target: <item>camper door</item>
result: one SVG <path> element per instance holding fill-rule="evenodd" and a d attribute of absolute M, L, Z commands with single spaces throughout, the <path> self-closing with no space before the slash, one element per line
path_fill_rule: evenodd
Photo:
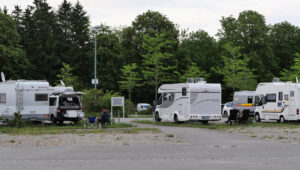
<path fill-rule="evenodd" d="M 277 95 L 279 94 L 273 93 L 267 93 L 266 96 L 266 104 L 265 104 L 263 112 L 267 115 L 266 119 L 276 119 L 278 118 L 278 114 L 283 111 L 281 109 L 281 108 L 279 109 L 277 101 Z"/>

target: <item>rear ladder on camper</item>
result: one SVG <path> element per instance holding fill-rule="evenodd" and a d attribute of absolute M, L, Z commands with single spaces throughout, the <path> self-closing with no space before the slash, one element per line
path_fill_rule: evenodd
<path fill-rule="evenodd" d="M 18 111 L 22 111 L 23 109 L 23 90 L 22 85 L 21 87 L 19 82 L 17 85 L 16 93 L 17 107 Z"/>

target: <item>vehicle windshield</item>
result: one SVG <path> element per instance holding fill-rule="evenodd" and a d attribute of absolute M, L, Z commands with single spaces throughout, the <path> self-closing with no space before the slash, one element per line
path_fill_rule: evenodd
<path fill-rule="evenodd" d="M 149 105 L 142 105 L 143 110 L 144 109 L 148 109 L 149 107 Z"/>
<path fill-rule="evenodd" d="M 225 105 L 228 107 L 232 107 L 234 105 L 232 104 L 234 103 L 230 102 Z"/>

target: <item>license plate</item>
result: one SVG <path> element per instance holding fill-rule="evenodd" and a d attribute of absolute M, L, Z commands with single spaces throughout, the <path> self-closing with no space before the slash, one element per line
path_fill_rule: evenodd
<path fill-rule="evenodd" d="M 207 116 L 202 116 L 203 121 L 204 120 L 208 120 L 210 118 Z"/>
<path fill-rule="evenodd" d="M 67 111 L 69 117 L 77 117 L 77 111 Z"/>

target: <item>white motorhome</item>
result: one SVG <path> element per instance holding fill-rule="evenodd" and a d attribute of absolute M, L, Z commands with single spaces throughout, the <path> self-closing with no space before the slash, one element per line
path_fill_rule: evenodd
<path fill-rule="evenodd" d="M 233 108 L 239 110 L 240 114 L 241 113 L 245 110 L 249 110 L 251 116 L 254 116 L 255 107 L 254 103 L 255 95 L 255 91 L 237 91 L 235 92 L 234 93 L 233 100 L 234 106 L 233 104 Z"/>
<path fill-rule="evenodd" d="M 14 119 L 14 113 L 19 112 L 22 119 L 26 120 L 35 121 L 50 120 L 49 113 L 49 83 L 46 81 L 21 80 L 20 80 L 14 81 L 4 81 L 0 83 L 0 114 L 3 119 Z"/>
<path fill-rule="evenodd" d="M 82 109 L 81 98 L 81 96 L 85 93 L 78 92 L 74 92 L 74 91 L 73 87 L 55 86 L 57 87 L 51 87 L 50 90 L 50 113 L 51 121 L 54 123 L 60 122 L 58 123 L 62 124 L 64 120 L 65 121 L 72 121 L 76 123 L 84 117 L 85 115 Z"/>
<path fill-rule="evenodd" d="M 160 96 L 157 106 L 155 110 L 155 115 L 156 121 L 174 122 L 178 122 L 194 120 L 201 121 L 205 123 L 209 121 L 214 121 L 221 120 L 221 84 L 215 84 L 207 83 L 204 81 L 198 81 L 197 83 L 193 83 L 193 81 L 187 83 L 171 84 L 165 84 L 159 87 L 158 92 Z"/>
<path fill-rule="evenodd" d="M 261 120 L 276 120 L 279 122 L 291 121 L 295 121 L 300 120 L 299 110 L 300 106 L 300 84 L 296 83 L 288 82 L 272 82 L 268 83 L 261 83 L 257 86 L 255 94 L 255 103 L 256 107 L 255 112 L 255 119 L 258 123 Z"/>

